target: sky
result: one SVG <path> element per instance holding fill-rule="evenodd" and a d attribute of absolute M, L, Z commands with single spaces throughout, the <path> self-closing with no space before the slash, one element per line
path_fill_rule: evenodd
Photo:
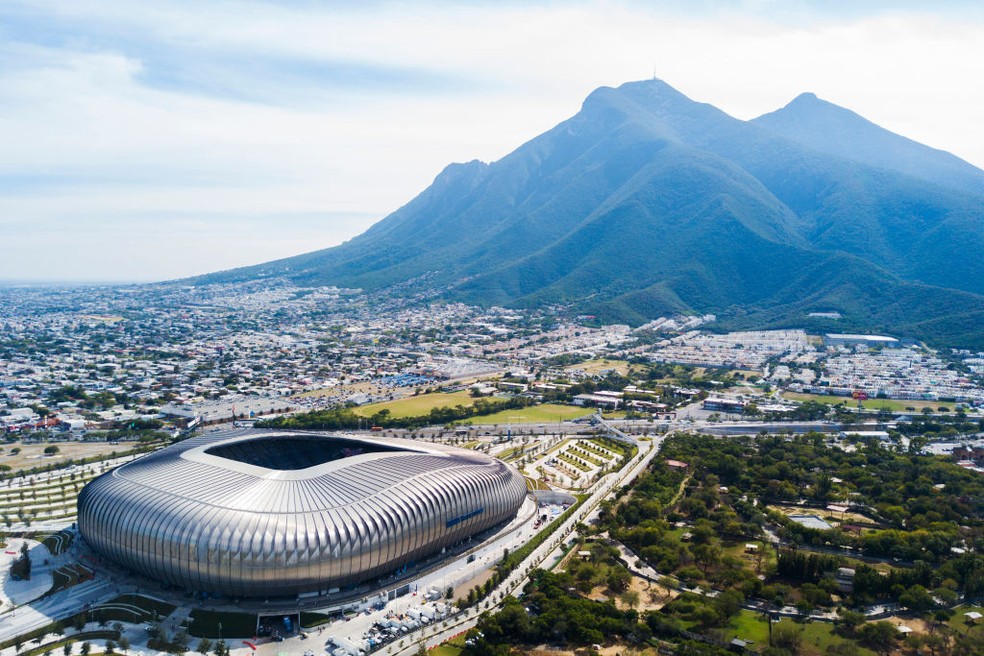
<path fill-rule="evenodd" d="M 338 245 L 411 200 L 450 162 L 494 161 L 573 114 L 592 89 L 657 76 L 695 100 L 710 103 L 738 118 L 749 119 L 781 107 L 806 90 L 889 129 L 984 167 L 984 11 L 973 2 L 870 2 L 773 0 L 664 2 L 322 2 L 182 1 L 126 3 L 115 0 L 4 0 L 0 5 L 0 280 L 129 281 L 165 280 L 252 264 Z"/>

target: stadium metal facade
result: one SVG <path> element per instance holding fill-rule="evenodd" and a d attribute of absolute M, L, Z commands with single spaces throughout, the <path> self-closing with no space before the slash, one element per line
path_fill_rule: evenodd
<path fill-rule="evenodd" d="M 82 536 L 98 553 L 128 569 L 190 590 L 236 597 L 279 597 L 326 591 L 392 574 L 446 547 L 512 519 L 528 493 L 524 479 L 514 468 L 482 454 L 452 447 L 385 438 L 359 439 L 321 434 L 251 431 L 233 436 L 193 438 L 127 464 L 95 479 L 82 490 L 78 503 L 78 523 Z"/>

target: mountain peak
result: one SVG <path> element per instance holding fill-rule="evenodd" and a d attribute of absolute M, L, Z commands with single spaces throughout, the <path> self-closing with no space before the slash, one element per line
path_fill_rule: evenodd
<path fill-rule="evenodd" d="M 582 108 L 589 108 L 598 104 L 610 104 L 631 101 L 650 107 L 667 103 L 681 103 L 697 104 L 663 80 L 654 78 L 650 80 L 633 81 L 624 83 L 616 87 L 603 86 L 596 89 L 585 98 Z"/>
<path fill-rule="evenodd" d="M 815 93 L 811 92 L 803 92 L 791 101 L 790 105 L 796 103 L 815 102 L 820 100 Z"/>
<path fill-rule="evenodd" d="M 813 122 L 854 121 L 875 127 L 871 122 L 854 112 L 819 97 L 813 92 L 802 92 L 781 109 L 754 120 L 758 122 L 765 122 L 766 117 L 772 117 L 781 116 L 787 120 L 792 116 L 796 117 L 800 120 Z"/>
<path fill-rule="evenodd" d="M 750 122 L 781 136 L 817 151 L 884 169 L 888 169 L 950 188 L 984 195 L 984 172 L 951 154 L 928 147 L 878 126 L 855 112 L 819 98 L 814 93 L 802 93 L 781 109 L 763 115 Z"/>
<path fill-rule="evenodd" d="M 709 104 L 693 100 L 663 80 L 654 78 L 646 80 L 627 82 L 617 87 L 601 87 L 592 92 L 584 101 L 579 117 L 588 120 L 609 130 L 629 124 L 640 130 L 640 133 L 666 140 L 685 140 L 694 136 L 693 132 L 706 133 L 741 122 Z"/>

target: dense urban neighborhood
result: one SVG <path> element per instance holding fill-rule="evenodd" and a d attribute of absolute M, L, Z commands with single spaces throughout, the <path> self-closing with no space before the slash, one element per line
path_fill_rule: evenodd
<path fill-rule="evenodd" d="M 1 289 L 0 407 L 0 530 L 7 545 L 3 577 L 4 655 L 24 654 L 32 635 L 44 649 L 122 649 L 124 644 L 152 651 L 243 652 L 275 643 L 289 653 L 309 651 L 304 636 L 325 635 L 331 654 L 387 653 L 506 654 L 520 644 L 547 651 L 702 653 L 973 653 L 984 583 L 984 353 L 938 348 L 885 335 L 806 332 L 800 329 L 730 332 L 715 331 L 715 316 L 669 316 L 635 327 L 570 314 L 562 306 L 534 312 L 392 297 L 336 288 L 160 285 L 124 287 L 10 287 Z M 323 431 L 386 444 L 407 440 L 477 451 L 519 472 L 531 496 L 513 521 L 475 546 L 457 545 L 440 561 L 426 560 L 381 581 L 381 597 L 343 586 L 273 603 L 302 610 L 273 621 L 245 600 L 215 598 L 215 612 L 189 606 L 180 587 L 163 586 L 106 560 L 79 535 L 77 497 L 99 475 L 186 444 L 271 439 L 279 430 L 307 436 Z M 84 599 L 102 614 L 77 614 L 76 599 Z M 83 626 L 79 639 L 57 637 L 72 623 Z M 97 617 L 119 618 L 119 626 L 105 630 Z M 472 517 L 473 511 L 448 520 L 448 527 Z"/>
<path fill-rule="evenodd" d="M 809 335 L 801 330 L 754 331 L 718 334 L 693 327 L 714 318 L 671 317 L 633 329 L 625 325 L 599 325 L 588 317 L 431 303 L 413 306 L 337 288 L 244 290 L 227 286 L 204 287 L 51 289 L 25 287 L 0 290 L 6 313 L 0 320 L 0 397 L 6 406 L 0 418 L 6 432 L 42 429 L 54 436 L 63 431 L 77 439 L 87 431 L 162 424 L 182 428 L 192 421 L 214 424 L 307 410 L 367 405 L 452 387 L 470 390 L 474 396 L 523 397 L 534 403 L 549 400 L 657 415 L 676 406 L 659 399 L 728 396 L 718 409 L 747 414 L 750 404 L 782 413 L 783 401 L 832 396 L 853 407 L 859 399 L 900 401 L 878 405 L 905 414 L 929 408 L 934 412 L 973 411 L 984 404 L 984 354 L 958 350 L 934 350 L 876 335 Z M 670 368 L 684 366 L 703 383 L 694 387 L 665 384 L 634 388 L 627 367 Z M 627 383 L 620 387 L 600 382 L 611 373 Z"/>

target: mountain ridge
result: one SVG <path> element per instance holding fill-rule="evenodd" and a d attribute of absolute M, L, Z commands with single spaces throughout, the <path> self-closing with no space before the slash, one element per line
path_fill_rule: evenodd
<path fill-rule="evenodd" d="M 593 309 L 607 318 L 640 323 L 666 311 L 712 311 L 738 323 L 755 316 L 774 323 L 801 317 L 809 303 L 840 310 L 848 323 L 924 338 L 922 326 L 967 343 L 967 316 L 984 318 L 984 199 L 973 187 L 984 173 L 961 160 L 886 131 L 854 113 L 804 94 L 781 109 L 748 122 L 737 119 L 708 104 L 695 102 L 660 80 L 598 88 L 585 99 L 579 112 L 493 163 L 475 161 L 447 166 L 427 189 L 359 236 L 339 246 L 273 262 L 196 278 L 192 282 L 232 282 L 259 277 L 283 278 L 300 285 L 326 284 L 380 290 L 413 281 L 437 294 L 474 303 L 530 307 L 553 303 Z M 805 126 L 814 114 L 823 125 L 837 124 L 871 147 L 852 152 L 835 138 L 823 148 L 808 143 L 812 134 Z M 940 304 L 927 297 L 944 298 L 962 317 L 952 332 L 940 327 Z M 879 143 L 890 143 L 892 153 L 910 153 L 905 161 L 875 152 Z M 957 184 L 934 181 L 955 170 L 963 173 Z M 893 296 L 910 300 L 907 310 L 887 301 Z M 910 160 L 920 163 L 914 176 Z"/>

